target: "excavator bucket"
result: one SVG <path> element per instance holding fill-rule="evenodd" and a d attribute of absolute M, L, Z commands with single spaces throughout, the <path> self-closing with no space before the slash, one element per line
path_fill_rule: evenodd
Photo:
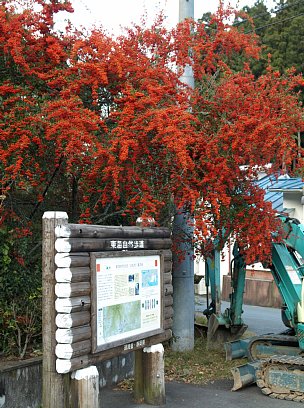
<path fill-rule="evenodd" d="M 207 343 L 208 348 L 217 348 L 224 345 L 224 343 L 238 339 L 243 335 L 246 330 L 248 326 L 244 324 L 240 325 L 231 325 L 227 327 L 222 323 L 220 318 L 213 313 L 208 320 Z"/>
<path fill-rule="evenodd" d="M 256 372 L 257 370 L 260 366 L 260 362 L 254 362 L 252 363 L 248 363 L 244 365 L 237 367 L 233 368 L 231 371 L 233 376 L 234 382 L 233 386 L 232 391 L 236 391 L 243 388 L 256 382 Z"/>
<path fill-rule="evenodd" d="M 248 346 L 249 344 L 251 339 L 238 339 L 240 340 L 230 341 L 232 342 L 227 342 L 224 344 L 226 355 L 226 361 L 231 361 L 235 359 L 244 358 L 248 356 Z"/>

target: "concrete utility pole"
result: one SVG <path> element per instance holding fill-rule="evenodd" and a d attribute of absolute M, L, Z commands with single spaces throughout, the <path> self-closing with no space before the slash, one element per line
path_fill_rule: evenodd
<path fill-rule="evenodd" d="M 186 19 L 190 18 L 194 19 L 194 0 L 179 0 L 179 22 L 181 22 Z M 181 81 L 186 84 L 193 88 L 194 88 L 194 79 L 192 67 L 188 66 L 186 66 L 186 67 L 183 74 L 181 78 Z"/>
<path fill-rule="evenodd" d="M 178 248 L 185 252 L 185 259 L 180 262 L 175 254 L 173 258 L 173 297 L 174 307 L 173 330 L 174 340 L 172 346 L 173 350 L 178 351 L 189 351 L 193 349 L 194 345 L 194 257 L 194 253 L 192 245 L 193 229 L 189 224 L 192 220 L 190 215 L 187 211 L 183 211 L 174 216 L 173 236 L 177 236 L 188 237 L 190 243 L 181 243 Z M 187 18 L 194 18 L 194 0 L 179 0 L 179 20 L 180 22 Z M 192 66 L 186 66 L 183 74 L 181 78 L 182 82 L 194 88 L 194 80 Z"/>

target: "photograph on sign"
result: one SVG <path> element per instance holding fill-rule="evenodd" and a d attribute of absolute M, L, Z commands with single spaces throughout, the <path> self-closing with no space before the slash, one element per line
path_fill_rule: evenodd
<path fill-rule="evenodd" d="M 147 334 L 159 332 L 161 328 L 162 309 L 161 304 L 161 258 L 159 254 L 146 255 L 150 251 L 145 251 L 145 255 L 133 252 L 131 256 L 121 252 L 105 256 L 94 254 L 94 267 L 95 317 L 95 345 L 97 351 L 105 349 L 112 345 L 124 344 L 131 338 L 144 338 Z"/>

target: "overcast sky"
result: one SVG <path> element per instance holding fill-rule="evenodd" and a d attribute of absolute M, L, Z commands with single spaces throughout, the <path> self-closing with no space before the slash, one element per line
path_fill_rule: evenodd
<path fill-rule="evenodd" d="M 98 26 L 102 25 L 108 31 L 117 35 L 120 31 L 120 27 L 130 26 L 132 22 L 139 23 L 142 16 L 146 11 L 150 22 L 160 10 L 164 10 L 168 26 L 174 26 L 178 21 L 178 14 L 179 0 L 71 0 L 75 11 L 74 15 L 69 17 L 74 25 L 78 26 L 82 25 L 89 29 L 94 23 Z M 211 11 L 215 11 L 219 2 L 218 0 L 195 0 L 195 19 L 201 17 L 204 12 Z M 231 0 L 231 4 L 240 8 L 246 5 L 253 5 L 256 0 Z"/>

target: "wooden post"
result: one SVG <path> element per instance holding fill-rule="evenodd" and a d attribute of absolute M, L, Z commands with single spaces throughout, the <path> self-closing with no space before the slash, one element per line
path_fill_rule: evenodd
<path fill-rule="evenodd" d="M 72 373 L 71 378 L 72 378 L 71 391 L 72 389 L 71 398 L 71 408 L 99 408 L 99 374 L 96 366 L 91 366 L 86 368 L 78 370 Z"/>
<path fill-rule="evenodd" d="M 165 390 L 164 367 L 164 349 L 162 344 L 158 344 L 143 349 L 143 358 L 142 367 L 143 371 L 144 391 L 144 399 L 146 403 L 153 405 L 159 406 L 165 404 Z"/>
<path fill-rule="evenodd" d="M 56 358 L 55 351 L 56 343 L 55 334 L 56 330 L 55 319 L 56 314 L 55 307 L 55 227 L 58 225 L 67 224 L 68 217 L 65 212 L 47 212 L 43 214 L 42 229 L 42 283 L 43 287 L 42 306 L 42 324 L 43 346 L 43 381 L 42 402 L 43 408 L 64 408 L 69 406 L 69 396 L 67 391 L 68 383 L 68 376 L 61 375 L 56 372 Z"/>
<path fill-rule="evenodd" d="M 135 351 L 135 355 L 134 374 L 134 390 L 133 388 L 134 401 L 139 404 L 144 402 L 144 387 L 143 366 L 143 350 L 141 349 Z"/>

